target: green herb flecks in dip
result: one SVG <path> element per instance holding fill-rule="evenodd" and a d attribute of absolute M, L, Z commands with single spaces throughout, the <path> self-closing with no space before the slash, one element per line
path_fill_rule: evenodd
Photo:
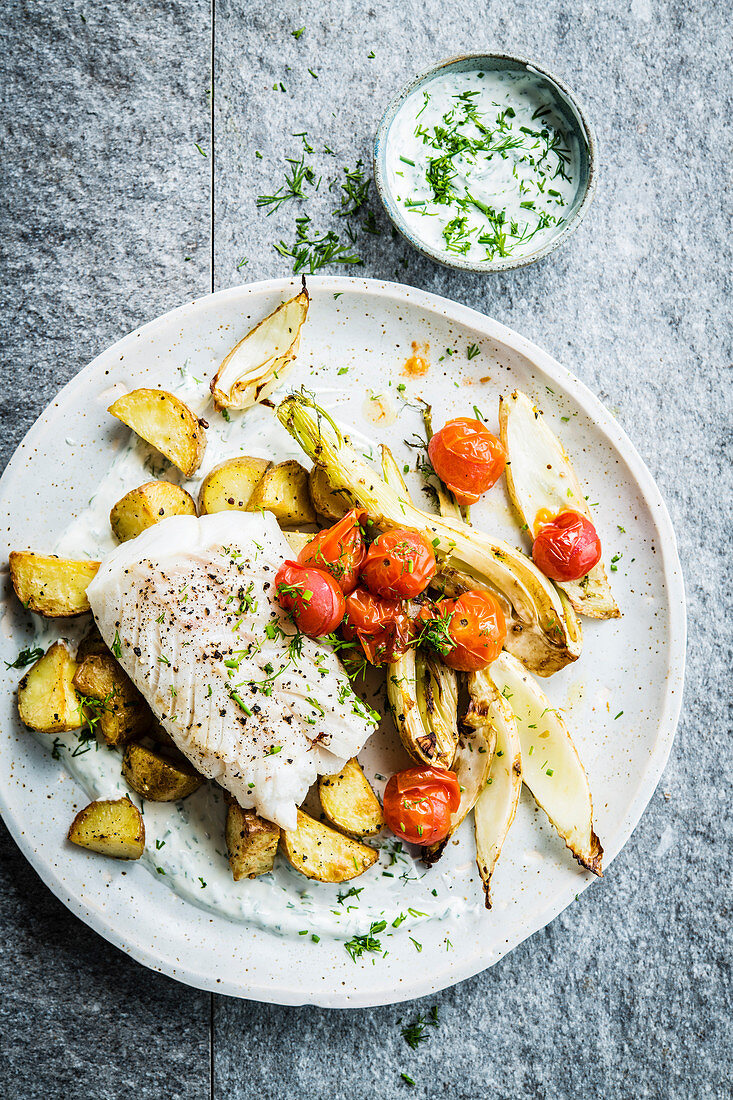
<path fill-rule="evenodd" d="M 577 192 L 579 152 L 576 139 L 554 103 L 545 84 L 531 74 L 502 71 L 447 72 L 414 91 L 404 102 L 391 125 L 387 141 L 387 181 L 407 227 L 434 250 L 480 262 L 528 255 L 544 245 L 565 222 Z"/>

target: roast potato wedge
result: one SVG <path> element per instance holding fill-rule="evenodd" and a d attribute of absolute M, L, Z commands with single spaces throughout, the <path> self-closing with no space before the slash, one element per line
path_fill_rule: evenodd
<path fill-rule="evenodd" d="M 356 758 L 349 759 L 339 773 L 331 776 L 320 776 L 319 781 L 319 792 L 322 809 L 326 817 L 333 826 L 353 837 L 373 836 L 380 832 L 384 824 L 384 820 L 381 805 L 365 776 Z"/>
<path fill-rule="evenodd" d="M 144 699 L 127 675 L 111 654 L 94 654 L 85 658 L 76 671 L 73 682 L 77 693 L 99 704 L 90 708 L 99 718 L 98 728 L 103 740 L 111 746 L 121 745 L 146 733 L 153 723 L 153 715 Z"/>
<path fill-rule="evenodd" d="M 151 726 L 146 732 L 146 736 L 153 741 L 164 750 L 164 754 L 170 759 L 177 760 L 179 756 L 183 759 L 186 759 L 177 747 L 174 740 L 162 724 L 158 721 L 154 720 Z"/>
<path fill-rule="evenodd" d="M 16 594 L 25 607 L 48 618 L 78 616 L 90 610 L 86 589 L 100 567 L 100 562 L 71 560 L 37 554 L 29 551 L 12 551 L 9 557 L 11 580 Z"/>
<path fill-rule="evenodd" d="M 224 461 L 215 467 L 208 473 L 201 486 L 198 501 L 200 514 L 216 513 L 226 510 L 245 510 L 255 488 L 271 464 L 268 460 L 252 456 L 241 456 Z"/>
<path fill-rule="evenodd" d="M 280 837 L 280 830 L 278 826 L 260 817 L 252 810 L 244 810 L 233 800 L 228 807 L 225 830 L 228 857 L 233 878 L 236 882 L 243 878 L 254 878 L 272 871 Z"/>
<path fill-rule="evenodd" d="M 326 471 L 320 466 L 315 465 L 309 473 L 309 488 L 312 502 L 316 511 L 327 519 L 335 521 L 343 517 L 350 509 L 351 505 L 339 494 L 332 490 Z"/>
<path fill-rule="evenodd" d="M 79 643 L 77 648 L 76 657 L 77 664 L 81 664 L 88 657 L 94 655 L 104 655 L 111 656 L 111 652 L 104 641 L 94 621 L 89 630 L 83 637 Z"/>
<path fill-rule="evenodd" d="M 68 838 L 72 843 L 98 853 L 115 858 L 133 860 L 138 859 L 143 855 L 145 844 L 145 830 L 142 815 L 127 797 L 116 800 L 99 800 L 91 802 L 75 816 L 68 833 Z"/>
<path fill-rule="evenodd" d="M 289 863 L 306 877 L 324 882 L 338 883 L 358 877 L 372 866 L 378 858 L 378 852 L 371 847 L 348 837 L 315 820 L 299 809 L 296 830 L 281 832 L 281 848 Z"/>
<path fill-rule="evenodd" d="M 150 481 L 127 493 L 113 507 L 110 513 L 110 524 L 114 534 L 121 543 L 134 538 L 144 530 L 170 516 L 179 515 L 196 515 L 196 508 L 193 499 L 183 488 L 166 481 Z"/>
<path fill-rule="evenodd" d="M 187 761 L 172 760 L 134 741 L 127 744 L 124 751 L 122 766 L 122 773 L 131 789 L 148 801 L 163 802 L 177 801 L 190 795 L 202 785 L 203 779 Z"/>
<path fill-rule="evenodd" d="M 267 510 L 273 513 L 282 527 L 293 527 L 316 522 L 316 515 L 310 496 L 307 472 L 301 464 L 294 460 L 289 460 L 272 466 L 265 472 L 253 491 L 247 506 L 247 511 Z"/>
<path fill-rule="evenodd" d="M 77 667 L 76 663 L 64 642 L 55 642 L 23 677 L 18 687 L 18 707 L 21 720 L 31 729 L 45 733 L 60 733 L 79 728 L 83 723 L 81 703 L 74 689 L 73 683 Z"/>
<path fill-rule="evenodd" d="M 295 530 L 286 530 L 282 532 L 289 546 L 294 557 L 297 558 L 300 553 L 314 537 L 313 533 L 308 533 Z"/>
<path fill-rule="evenodd" d="M 309 299 L 304 280 L 302 290 L 294 297 L 282 303 L 242 338 L 225 357 L 210 385 L 216 408 L 245 409 L 264 399 L 280 385 L 291 368 L 299 347 L 301 328 L 307 317 Z"/>
<path fill-rule="evenodd" d="M 192 477 L 200 465 L 205 451 L 206 441 L 204 426 L 190 409 L 176 396 L 166 391 L 153 389 L 141 388 L 132 391 L 116 400 L 107 410 L 129 427 L 138 435 L 157 449 L 187 477 Z"/>

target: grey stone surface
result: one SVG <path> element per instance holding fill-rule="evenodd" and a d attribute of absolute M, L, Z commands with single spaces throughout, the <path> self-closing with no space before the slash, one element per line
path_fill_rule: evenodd
<path fill-rule="evenodd" d="M 1 311 L 3 320 L 0 372 L 0 410 L 3 420 L 2 456 L 5 463 L 29 426 L 58 389 L 102 349 L 145 321 L 210 289 L 210 157 L 199 154 L 195 142 L 210 153 L 210 17 L 208 0 L 137 0 L 91 4 L 72 0 L 4 0 L 0 25 L 2 49 L 3 207 Z"/>
<path fill-rule="evenodd" d="M 728 1095 L 731 1046 L 729 811 L 730 556 L 722 500 L 730 501 L 731 327 L 729 11 L 716 3 L 599 0 L 447 4 L 432 0 L 353 4 L 215 0 L 214 165 L 214 275 L 217 288 L 290 271 L 272 242 L 292 239 L 295 203 L 266 218 L 254 198 L 279 186 L 284 158 L 302 147 L 292 133 L 307 130 L 324 183 L 306 206 L 316 226 L 332 226 L 330 180 L 360 157 L 368 164 L 372 135 L 383 104 L 411 74 L 463 49 L 497 48 L 537 57 L 564 77 L 586 101 L 600 141 L 598 197 L 583 227 L 560 254 L 523 272 L 485 278 L 454 274 L 418 257 L 390 235 L 385 217 L 374 203 L 381 238 L 360 234 L 361 274 L 399 279 L 476 306 L 538 341 L 583 379 L 612 408 L 656 476 L 675 523 L 688 585 L 690 632 L 686 705 L 670 763 L 641 823 L 607 875 L 556 921 L 491 970 L 424 1003 L 363 1012 L 286 1009 L 215 998 L 212 1095 L 257 1100 L 377 1100 L 399 1096 L 473 1098 L 716 1098 Z M 211 152 L 208 112 L 210 14 L 203 0 L 88 5 L 41 0 L 4 5 L 5 187 L 12 208 L 4 220 L 2 443 L 6 458 L 56 389 L 96 352 L 141 321 L 209 288 L 209 163 L 192 144 Z M 94 936 L 52 899 L 6 837 L 2 846 L 0 1076 L 13 1096 L 206 1096 L 208 1088 L 209 998 L 149 974 Z M 399 1022 L 434 1004 L 438 1004 L 441 1026 L 415 1053 L 402 1040 Z"/>
<path fill-rule="evenodd" d="M 210 166 L 193 144 L 209 145 L 210 27 L 208 2 L 80 4 L 31 0 L 3 4 L 1 25 L 3 162 L 0 406 L 3 463 L 56 391 L 97 353 L 143 321 L 210 288 Z M 0 826 L 0 1095 L 17 1100 L 43 1097 L 74 1098 L 161 1097 L 200 1100 L 210 1095 L 210 995 L 182 987 L 139 966 L 89 930 L 51 895 Z"/>

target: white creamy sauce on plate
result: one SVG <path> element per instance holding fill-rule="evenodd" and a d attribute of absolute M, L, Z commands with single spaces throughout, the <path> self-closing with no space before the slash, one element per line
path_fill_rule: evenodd
<path fill-rule="evenodd" d="M 528 72 L 480 71 L 445 72 L 412 92 L 402 104 L 389 129 L 386 148 L 387 183 L 408 230 L 435 251 L 479 262 L 526 256 L 538 250 L 563 227 L 576 196 L 579 178 L 579 150 L 577 141 L 543 79 Z"/>
<path fill-rule="evenodd" d="M 290 936 L 347 938 L 367 932 L 373 922 L 388 922 L 379 936 L 385 951 L 392 935 L 418 935 L 414 930 L 427 920 L 457 916 L 469 906 L 463 872 L 447 863 L 428 870 L 388 831 L 369 842 L 381 848 L 378 864 L 354 881 L 335 885 L 307 880 L 278 855 L 273 873 L 234 883 L 228 863 L 224 833 L 226 807 L 222 791 L 210 782 L 179 803 L 146 802 L 129 789 L 121 774 L 121 752 L 75 731 L 53 737 L 37 734 L 39 740 L 79 783 L 90 799 L 130 797 L 143 814 L 147 839 L 141 863 L 184 899 L 223 916 Z M 188 481 L 155 450 L 130 432 L 130 440 L 114 455 L 110 468 L 87 507 L 60 537 L 53 551 L 61 556 L 99 559 L 117 546 L 109 525 L 109 510 L 126 492 L 153 478 L 163 478 L 184 486 L 196 500 L 199 484 L 209 470 L 224 459 L 245 453 L 274 459 L 301 458 L 303 454 L 269 409 L 258 405 L 242 413 L 231 411 L 229 421 L 212 409 L 208 387 L 183 368 L 176 392 L 194 412 L 208 420 L 206 453 L 197 477 Z M 388 719 L 373 737 L 382 759 L 389 760 L 398 740 Z M 36 618 L 42 626 L 32 644 L 46 648 L 59 637 L 59 625 Z M 91 623 L 85 615 L 78 623 L 64 625 L 72 651 Z M 377 673 L 362 695 L 378 709 L 382 709 L 382 683 Z M 381 794 L 390 772 L 402 765 L 397 757 L 394 768 L 385 764 L 385 774 L 365 768 L 375 790 Z M 122 391 L 118 387 L 99 396 L 106 406 Z M 74 462 L 74 442 L 69 440 L 70 462 Z"/>

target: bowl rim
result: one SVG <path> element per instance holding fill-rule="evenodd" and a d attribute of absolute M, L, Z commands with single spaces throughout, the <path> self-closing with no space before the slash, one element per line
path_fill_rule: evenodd
<path fill-rule="evenodd" d="M 421 72 L 400 88 L 387 104 L 379 120 L 373 146 L 372 166 L 376 188 L 383 206 L 392 223 L 409 244 L 422 255 L 448 268 L 484 274 L 489 274 L 518 269 L 539 261 L 558 249 L 581 224 L 594 198 L 597 181 L 597 141 L 584 104 L 563 80 L 539 63 L 524 56 L 497 51 L 454 55 Z M 400 221 L 397 209 L 393 202 L 381 161 L 382 154 L 386 163 L 386 141 L 389 129 L 399 109 L 409 95 L 425 81 L 461 62 L 486 60 L 511 62 L 537 74 L 554 86 L 575 114 L 586 144 L 588 163 L 588 176 L 582 200 L 570 218 L 556 235 L 530 255 L 519 257 L 508 257 L 479 264 L 459 256 L 451 256 L 434 248 L 408 230 Z"/>

